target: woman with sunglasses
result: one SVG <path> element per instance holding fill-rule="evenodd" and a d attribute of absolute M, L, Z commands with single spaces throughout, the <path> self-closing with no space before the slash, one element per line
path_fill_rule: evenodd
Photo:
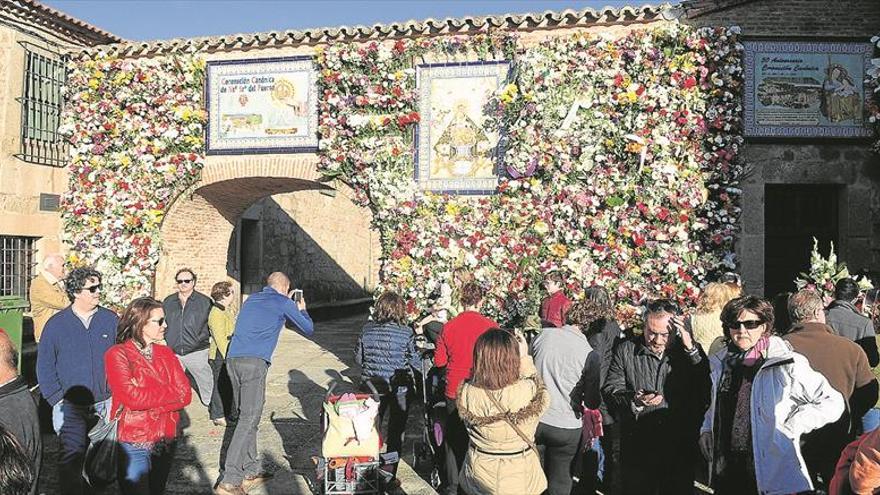
<path fill-rule="evenodd" d="M 162 304 L 155 299 L 144 297 L 135 300 L 125 309 L 118 326 L 117 343 L 106 352 L 105 359 L 106 373 L 113 401 L 110 417 L 119 418 L 117 438 L 121 449 L 119 476 L 120 491 L 126 495 L 156 495 L 164 493 L 178 432 L 179 411 L 191 402 L 191 389 L 182 367 L 171 349 L 162 344 L 166 327 Z"/>
<path fill-rule="evenodd" d="M 810 476 L 800 454 L 800 436 L 835 420 L 844 412 L 844 399 L 822 375 L 812 369 L 804 356 L 793 351 L 785 341 L 771 334 L 774 319 L 773 306 L 764 299 L 748 295 L 731 300 L 723 308 L 721 318 L 728 343 L 726 347 L 710 357 L 712 387 L 711 402 L 701 429 L 700 448 L 709 462 L 711 483 L 716 494 L 745 495 L 763 493 L 785 494 L 806 492 L 813 489 Z"/>

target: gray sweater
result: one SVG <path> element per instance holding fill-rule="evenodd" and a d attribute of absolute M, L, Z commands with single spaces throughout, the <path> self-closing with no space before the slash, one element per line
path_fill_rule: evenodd
<path fill-rule="evenodd" d="M 550 426 L 568 429 L 580 429 L 582 425 L 581 420 L 581 402 L 592 408 L 598 407 L 600 382 L 601 356 L 592 349 L 586 337 L 578 327 L 567 325 L 560 328 L 544 328 L 531 343 L 531 350 L 537 370 L 543 381 L 550 397 L 550 406 L 539 421 Z"/>

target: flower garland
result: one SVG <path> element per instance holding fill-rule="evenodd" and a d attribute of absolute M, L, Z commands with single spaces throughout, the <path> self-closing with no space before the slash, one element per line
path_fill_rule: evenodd
<path fill-rule="evenodd" d="M 67 103 L 63 112 L 60 132 L 67 137 L 71 147 L 69 188 L 61 203 L 65 241 L 71 245 L 69 260 L 74 265 L 91 265 L 103 274 L 104 303 L 123 308 L 132 298 L 148 294 L 159 255 L 160 225 L 166 209 L 175 196 L 197 181 L 203 164 L 205 112 L 202 108 L 204 61 L 190 57 L 126 60 L 99 57 L 95 60 L 71 61 L 65 91 Z"/>
<path fill-rule="evenodd" d="M 880 57 L 871 58 L 872 60 L 866 71 L 865 90 L 868 93 L 866 98 L 868 117 L 869 122 L 874 125 L 878 139 L 874 142 L 873 149 L 875 152 L 880 153 Z M 875 51 L 880 50 L 880 34 L 871 38 L 871 43 L 876 47 Z"/>
<path fill-rule="evenodd" d="M 326 178 L 346 181 L 357 191 L 359 203 L 370 206 L 383 241 L 382 284 L 400 291 L 411 301 L 409 311 L 417 314 L 457 269 L 466 268 L 490 290 L 486 311 L 508 325 L 536 312 L 541 296 L 539 279 L 550 270 L 563 270 L 567 276 L 570 290 L 577 297 L 585 284 L 605 285 L 620 302 L 618 316 L 631 323 L 637 315 L 634 304 L 647 297 L 669 296 L 687 303 L 697 296 L 700 282 L 714 269 L 734 267 L 733 249 L 743 168 L 736 159 L 740 138 L 741 50 L 736 29 L 691 29 L 680 25 L 640 32 L 613 41 L 583 36 L 556 38 L 517 53 L 514 39 L 484 37 L 473 40 L 402 42 L 393 45 L 334 45 L 323 52 L 319 60 L 322 71 L 321 169 Z M 501 54 L 514 63 L 515 80 L 500 90 L 490 104 L 490 125 L 503 130 L 508 142 L 505 164 L 511 177 L 502 179 L 496 195 L 481 198 L 438 195 L 418 191 L 412 179 L 413 161 L 412 129 L 417 122 L 413 60 L 451 44 L 484 57 Z"/>

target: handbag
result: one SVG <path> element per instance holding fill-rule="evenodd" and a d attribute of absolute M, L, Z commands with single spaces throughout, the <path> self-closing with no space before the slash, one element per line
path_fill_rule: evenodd
<path fill-rule="evenodd" d="M 534 451 L 536 454 L 540 454 L 533 440 L 529 439 L 510 418 L 511 412 L 502 406 L 492 393 L 486 390 L 486 394 L 496 407 L 502 412 L 504 419 L 522 439 L 526 442 L 530 449 Z"/>
<path fill-rule="evenodd" d="M 89 441 L 83 466 L 83 476 L 89 485 L 93 487 L 104 487 L 116 481 L 119 458 L 119 443 L 117 437 L 119 420 L 121 416 L 122 408 L 121 406 L 115 416 L 108 421 L 102 416 L 99 421 L 88 433 Z"/>

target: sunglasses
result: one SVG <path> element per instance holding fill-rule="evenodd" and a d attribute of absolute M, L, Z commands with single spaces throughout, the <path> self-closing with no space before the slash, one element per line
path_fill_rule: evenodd
<path fill-rule="evenodd" d="M 188 284 L 193 282 L 193 279 L 179 279 L 175 281 L 179 284 Z"/>
<path fill-rule="evenodd" d="M 165 322 L 166 321 L 164 317 L 160 317 L 162 318 L 155 319 L 151 319 L 148 321 L 156 323 L 160 326 L 162 326 Z"/>
<path fill-rule="evenodd" d="M 760 320 L 745 320 L 743 321 L 735 321 L 727 323 L 727 328 L 735 330 L 739 329 L 742 327 L 748 330 L 753 330 L 759 327 L 765 323 L 764 321 Z"/>
<path fill-rule="evenodd" d="M 102 289 L 102 284 L 98 284 L 93 286 L 88 287 L 84 287 L 83 286 L 82 291 L 88 291 L 93 294 L 97 292 Z"/>

